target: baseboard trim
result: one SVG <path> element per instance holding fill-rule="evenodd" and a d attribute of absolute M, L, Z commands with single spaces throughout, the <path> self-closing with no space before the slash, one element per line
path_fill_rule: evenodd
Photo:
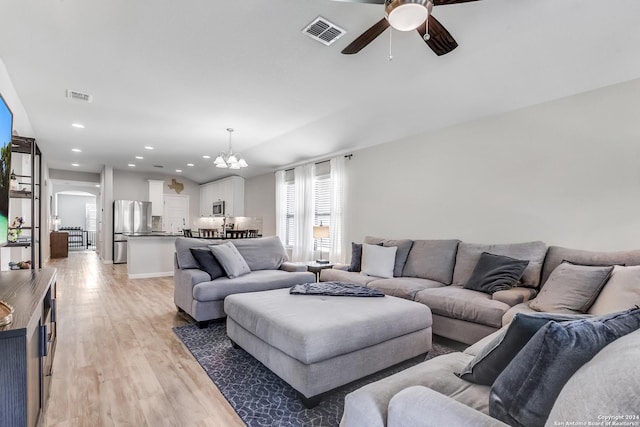
<path fill-rule="evenodd" d="M 155 278 L 162 277 L 174 276 L 174 271 L 168 271 L 168 272 L 146 273 L 128 274 L 128 278 L 131 279 Z"/>

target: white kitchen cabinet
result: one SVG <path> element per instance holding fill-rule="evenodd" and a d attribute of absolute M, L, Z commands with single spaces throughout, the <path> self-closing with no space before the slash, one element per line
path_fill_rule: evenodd
<path fill-rule="evenodd" d="M 213 202 L 218 200 L 218 182 L 212 182 L 210 183 L 200 185 L 200 216 L 212 216 L 212 206 Z"/>
<path fill-rule="evenodd" d="M 152 204 L 152 216 L 163 216 L 164 192 L 164 181 L 160 180 L 148 180 L 149 186 L 149 200 Z"/>
<path fill-rule="evenodd" d="M 224 197 L 226 213 L 229 216 L 244 216 L 244 178 L 235 176 L 225 179 L 221 190 Z"/>
<path fill-rule="evenodd" d="M 217 201 L 225 201 L 225 216 L 244 216 L 244 178 L 236 176 L 230 177 L 204 184 L 200 186 L 200 216 L 212 216 L 212 204 Z"/>

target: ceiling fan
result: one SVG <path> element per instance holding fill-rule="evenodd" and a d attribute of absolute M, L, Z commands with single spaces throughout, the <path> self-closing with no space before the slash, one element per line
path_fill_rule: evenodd
<path fill-rule="evenodd" d="M 446 54 L 455 49 L 458 45 L 451 35 L 431 13 L 433 6 L 445 5 L 470 2 L 479 0 L 333 0 L 338 1 L 357 3 L 385 4 L 385 17 L 372 26 L 357 38 L 342 51 L 343 54 L 356 54 L 381 34 L 390 26 L 401 31 L 410 31 L 415 29 L 426 43 L 438 56 Z"/>

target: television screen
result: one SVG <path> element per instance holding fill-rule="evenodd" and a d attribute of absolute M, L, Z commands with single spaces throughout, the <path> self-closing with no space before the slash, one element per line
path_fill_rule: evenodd
<path fill-rule="evenodd" d="M 12 113 L 1 94 L 0 95 L 0 245 L 4 245 L 7 243 L 8 229 L 9 201 L 9 193 L 11 161 L 11 147 L 12 133 L 13 117 Z"/>

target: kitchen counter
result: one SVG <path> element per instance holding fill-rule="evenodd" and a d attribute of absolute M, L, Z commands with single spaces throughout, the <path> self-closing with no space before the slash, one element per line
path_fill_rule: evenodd
<path fill-rule="evenodd" d="M 134 233 L 124 234 L 127 238 L 127 266 L 129 279 L 147 278 L 173 276 L 174 272 L 173 263 L 174 263 L 175 243 L 176 238 L 182 236 L 182 234 L 172 233 L 148 233 L 142 234 Z"/>

